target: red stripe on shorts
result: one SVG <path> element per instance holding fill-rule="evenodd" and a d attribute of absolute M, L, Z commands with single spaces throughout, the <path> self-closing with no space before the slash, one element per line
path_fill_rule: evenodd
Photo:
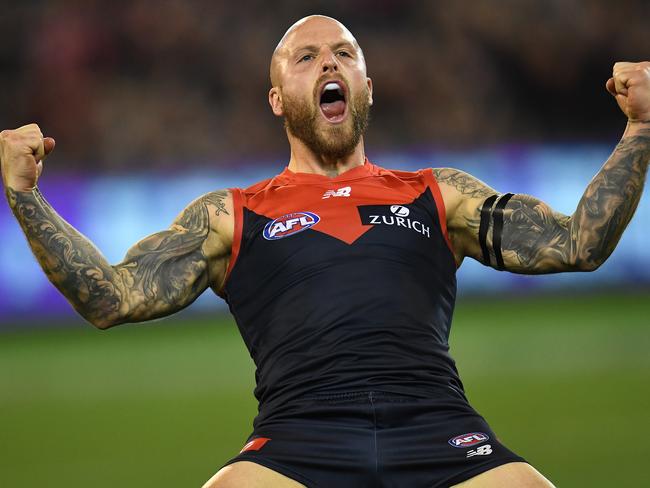
<path fill-rule="evenodd" d="M 261 449 L 267 442 L 271 440 L 270 438 L 265 438 L 262 437 L 252 440 L 245 445 L 240 452 L 240 454 L 247 451 L 257 451 Z"/>

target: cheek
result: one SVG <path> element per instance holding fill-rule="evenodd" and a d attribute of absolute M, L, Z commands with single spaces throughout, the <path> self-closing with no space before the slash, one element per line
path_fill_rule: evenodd
<path fill-rule="evenodd" d="M 314 81 L 315 80 L 309 79 L 305 76 L 294 75 L 286 77 L 283 86 L 283 92 L 288 93 L 291 98 L 312 98 Z"/>
<path fill-rule="evenodd" d="M 367 86 L 365 77 L 362 79 L 354 79 L 354 87 L 355 87 L 353 96 L 355 100 L 362 98 L 366 100 L 370 100 L 370 94 L 368 86 Z"/>
<path fill-rule="evenodd" d="M 310 93 L 302 87 L 298 86 L 299 87 L 287 87 L 287 89 L 283 91 L 284 95 L 283 99 L 285 107 L 289 104 L 293 106 L 299 105 L 304 106 L 313 106 L 312 94 Z"/>

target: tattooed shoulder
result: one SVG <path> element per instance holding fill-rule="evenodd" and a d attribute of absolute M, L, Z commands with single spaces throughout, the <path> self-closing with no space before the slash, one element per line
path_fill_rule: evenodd
<path fill-rule="evenodd" d="M 208 193 L 196 199 L 181 212 L 174 222 L 174 225 L 182 227 L 190 231 L 205 231 L 207 234 L 210 224 L 210 217 L 218 217 L 222 215 L 230 215 L 226 203 L 229 196 L 229 192 L 225 190 L 221 190 Z"/>
<path fill-rule="evenodd" d="M 223 214 L 230 215 L 227 209 L 226 205 L 226 201 L 230 195 L 227 190 L 219 190 L 208 193 L 199 199 L 206 205 L 210 205 L 214 208 L 214 212 L 216 216 Z"/>
<path fill-rule="evenodd" d="M 497 192 L 476 178 L 462 171 L 451 168 L 435 168 L 433 171 L 438 183 L 445 184 L 455 189 L 462 195 L 471 198 L 484 198 Z"/>

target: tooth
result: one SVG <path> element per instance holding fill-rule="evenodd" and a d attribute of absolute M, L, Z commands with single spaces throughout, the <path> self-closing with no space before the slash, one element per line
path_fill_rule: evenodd
<path fill-rule="evenodd" d="M 326 84 L 324 88 L 324 90 L 337 90 L 339 89 L 339 85 L 337 83 L 331 82 L 327 84 Z"/>

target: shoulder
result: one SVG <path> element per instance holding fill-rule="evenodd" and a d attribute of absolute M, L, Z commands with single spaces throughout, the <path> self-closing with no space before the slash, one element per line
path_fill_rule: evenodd
<path fill-rule="evenodd" d="M 278 175 L 257 182 L 247 187 L 236 187 L 211 192 L 201 196 L 194 203 L 199 202 L 208 208 L 210 216 L 210 227 L 219 237 L 221 241 L 230 249 L 234 240 L 237 226 L 241 229 L 244 207 L 248 207 L 254 199 L 263 199 L 265 194 L 274 188 L 282 185 Z"/>
<path fill-rule="evenodd" d="M 203 194 L 188 204 L 176 218 L 174 222 L 174 226 L 190 229 L 205 227 L 209 224 L 217 221 L 213 218 L 231 213 L 232 207 L 232 193 L 228 190 L 217 190 Z"/>
<path fill-rule="evenodd" d="M 208 255 L 223 255 L 232 243 L 234 224 L 234 210 L 232 190 L 221 189 L 205 193 L 194 200 L 178 215 L 171 228 L 181 232 L 190 232 L 205 239 L 205 244 Z"/>
<path fill-rule="evenodd" d="M 379 177 L 378 180 L 383 185 L 391 187 L 400 188 L 408 187 L 416 194 L 420 194 L 428 187 L 436 186 L 434 177 L 431 168 L 420 169 L 413 171 L 397 169 L 387 169 L 373 164 L 372 171 L 372 176 Z"/>
<path fill-rule="evenodd" d="M 372 176 L 387 177 L 402 181 L 407 184 L 414 185 L 422 184 L 426 180 L 427 172 L 430 176 L 431 170 L 430 168 L 411 171 L 385 168 L 370 162 L 371 170 L 370 172 Z"/>
<path fill-rule="evenodd" d="M 381 168 L 377 167 L 378 169 L 377 174 L 381 175 L 384 174 L 389 174 L 399 179 L 407 181 L 414 180 L 421 180 L 424 176 L 424 174 L 427 170 L 422 169 L 414 171 L 408 171 L 404 170 L 390 169 Z"/>
<path fill-rule="evenodd" d="M 277 177 L 271 177 L 255 183 L 245 188 L 237 189 L 239 191 L 246 197 L 255 195 L 265 190 L 274 186 L 278 186 Z"/>
<path fill-rule="evenodd" d="M 446 193 L 456 193 L 459 197 L 474 198 L 485 198 L 495 193 L 494 190 L 477 178 L 463 171 L 452 168 L 432 168 L 432 171 L 438 183 L 441 187 L 445 187 Z"/>
<path fill-rule="evenodd" d="M 477 178 L 461 170 L 450 168 L 431 168 L 440 189 L 447 211 L 447 216 L 448 220 L 464 220 L 463 217 L 468 212 L 472 213 L 486 198 L 497 193 L 495 190 Z"/>

